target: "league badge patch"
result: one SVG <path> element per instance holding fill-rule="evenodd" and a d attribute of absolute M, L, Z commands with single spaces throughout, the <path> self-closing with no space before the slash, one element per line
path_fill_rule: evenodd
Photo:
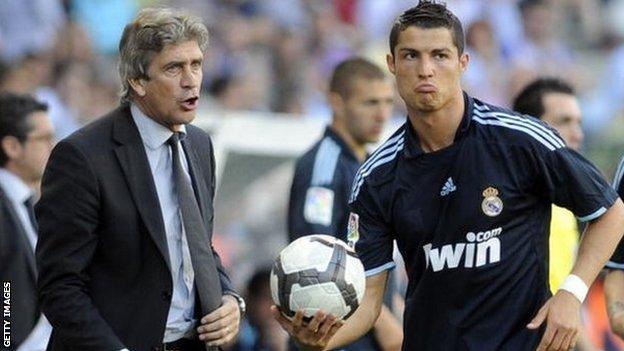
<path fill-rule="evenodd" d="M 356 214 L 351 212 L 349 215 L 347 234 L 348 245 L 353 248 L 359 239 L 359 215 Z"/>
<path fill-rule="evenodd" d="M 490 217 L 494 217 L 499 215 L 502 211 L 504 206 L 502 200 L 498 197 L 499 191 L 493 187 L 489 187 L 484 190 L 482 194 L 484 198 L 482 205 L 482 210 L 484 214 Z"/>
<path fill-rule="evenodd" d="M 304 208 L 304 218 L 310 223 L 318 224 L 326 226 L 330 225 L 332 220 L 334 197 L 334 192 L 329 189 L 321 187 L 310 187 L 307 192 Z"/>

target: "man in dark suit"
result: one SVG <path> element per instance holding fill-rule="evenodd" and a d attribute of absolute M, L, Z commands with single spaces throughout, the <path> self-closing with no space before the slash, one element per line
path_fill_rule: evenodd
<path fill-rule="evenodd" d="M 39 296 L 42 308 L 53 327 L 49 350 L 126 350 L 136 351 L 159 350 L 203 350 L 205 346 L 218 347 L 232 341 L 237 334 L 244 303 L 233 287 L 211 244 L 215 179 L 213 149 L 210 136 L 189 124 L 195 117 L 202 78 L 202 62 L 208 35 L 206 27 L 195 18 L 166 9 L 144 9 L 125 29 L 120 42 L 120 75 L 123 86 L 121 106 L 62 141 L 53 150 L 43 178 L 41 199 L 36 209 L 40 225 L 37 263 L 39 270 Z"/>
<path fill-rule="evenodd" d="M 39 185 L 45 165 L 53 145 L 54 131 L 47 112 L 47 106 L 28 96 L 3 92 L 0 96 L 0 282 L 8 283 L 11 294 L 11 314 L 2 319 L 9 322 L 10 340 L 3 340 L 2 347 L 6 347 L 10 350 L 27 351 L 43 351 L 47 345 L 51 328 L 46 318 L 41 315 L 36 298 L 36 274 L 34 250 L 37 238 L 32 206 L 38 194 Z"/>

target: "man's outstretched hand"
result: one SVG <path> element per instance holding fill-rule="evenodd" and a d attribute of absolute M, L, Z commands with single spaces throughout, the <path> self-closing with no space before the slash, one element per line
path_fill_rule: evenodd
<path fill-rule="evenodd" d="M 273 305 L 271 308 L 272 314 L 282 327 L 285 330 L 291 335 L 302 349 L 308 351 L 324 350 L 330 340 L 344 323 L 342 320 L 338 320 L 335 316 L 319 311 L 315 314 L 310 322 L 305 323 L 303 319 L 304 315 L 302 310 L 297 311 L 292 321 L 289 320 L 282 314 L 277 306 Z"/>

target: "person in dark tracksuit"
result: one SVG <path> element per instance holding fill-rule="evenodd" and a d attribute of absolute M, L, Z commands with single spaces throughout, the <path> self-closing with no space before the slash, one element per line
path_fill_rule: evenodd
<path fill-rule="evenodd" d="M 348 241 L 347 226 L 349 218 L 348 201 L 353 180 L 358 169 L 366 157 L 366 146 L 379 140 L 386 122 L 391 116 L 393 104 L 393 87 L 380 68 L 374 64 L 361 58 L 353 58 L 342 62 L 335 69 L 329 86 L 329 99 L 333 114 L 333 121 L 326 129 L 321 139 L 297 161 L 290 196 L 288 219 L 289 240 L 293 241 L 303 236 L 313 234 L 327 234 L 332 235 L 344 241 Z M 385 307 L 373 330 L 343 350 L 373 351 L 399 349 L 402 339 L 401 326 L 388 307 Z M 385 300 L 386 306 L 392 306 L 392 298 L 396 290 L 390 283 Z"/>

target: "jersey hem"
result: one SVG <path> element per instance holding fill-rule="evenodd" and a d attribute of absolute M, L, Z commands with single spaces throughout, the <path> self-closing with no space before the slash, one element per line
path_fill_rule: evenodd
<path fill-rule="evenodd" d="M 611 261 L 609 261 L 604 265 L 608 268 L 615 269 L 624 270 L 624 264 L 620 263 L 618 263 Z"/>
<path fill-rule="evenodd" d="M 584 222 L 590 221 L 595 219 L 599 217 L 607 211 L 608 210 L 604 207 L 600 207 L 599 209 L 592 213 L 586 216 L 581 217 L 577 217 L 579 221 Z"/>
<path fill-rule="evenodd" d="M 395 262 L 391 261 L 384 264 L 375 268 L 368 270 L 365 271 L 365 276 L 369 277 L 380 273 L 386 270 L 389 270 L 395 268 L 396 266 Z"/>

